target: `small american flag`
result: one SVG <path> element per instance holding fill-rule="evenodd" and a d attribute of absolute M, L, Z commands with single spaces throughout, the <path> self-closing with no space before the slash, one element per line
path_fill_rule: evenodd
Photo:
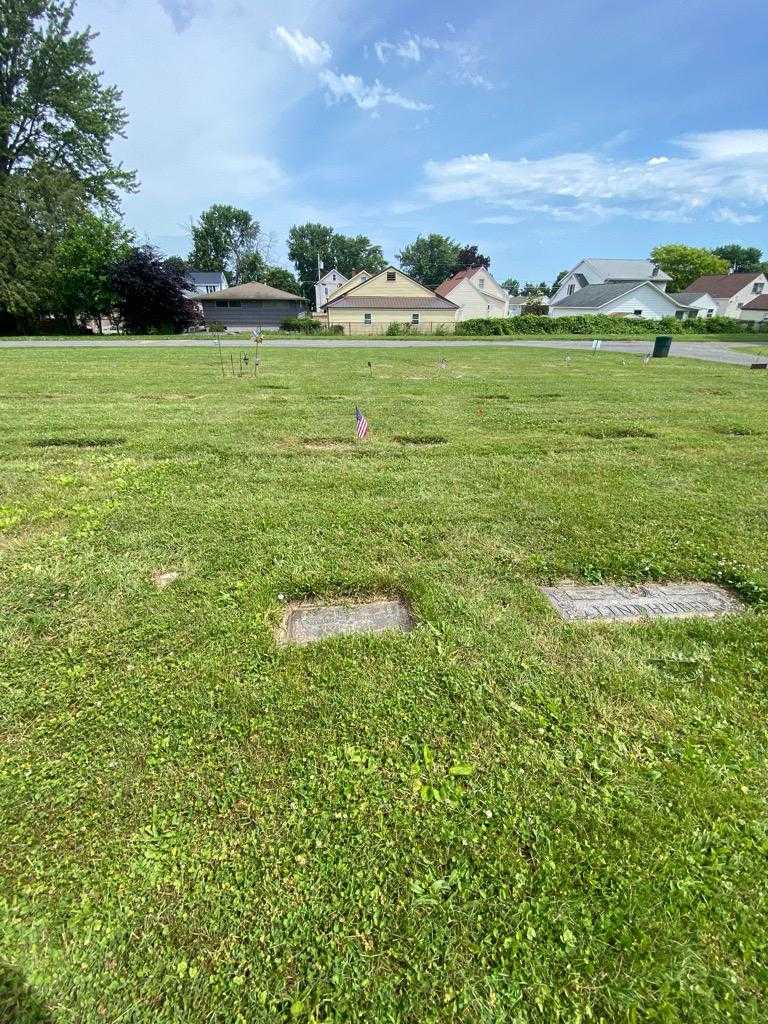
<path fill-rule="evenodd" d="M 369 425 L 367 420 L 357 405 L 355 409 L 356 429 L 355 434 L 357 439 L 365 439 L 369 432 Z"/>

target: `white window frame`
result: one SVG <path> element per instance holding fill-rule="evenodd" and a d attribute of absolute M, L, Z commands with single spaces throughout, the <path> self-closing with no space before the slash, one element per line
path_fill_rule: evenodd
<path fill-rule="evenodd" d="M 636 308 L 633 312 L 634 317 L 638 317 L 642 318 L 643 314 L 643 313 L 642 309 L 638 310 Z"/>
<path fill-rule="evenodd" d="M 373 313 L 369 312 L 363 313 L 363 325 L 373 325 Z"/>
<path fill-rule="evenodd" d="M 567 295 L 570 296 L 574 294 L 576 289 L 576 284 L 572 283 L 567 286 L 569 287 L 568 288 Z"/>
<path fill-rule="evenodd" d="M 387 271 L 386 278 L 387 282 L 391 283 L 396 281 L 396 271 Z"/>
<path fill-rule="evenodd" d="M 420 315 L 417 311 L 411 314 L 411 325 L 417 326 L 420 325 Z"/>

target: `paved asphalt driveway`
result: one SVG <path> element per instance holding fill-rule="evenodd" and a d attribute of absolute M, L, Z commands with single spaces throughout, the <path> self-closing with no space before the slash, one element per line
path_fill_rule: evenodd
<path fill-rule="evenodd" d="M 492 347 L 509 348 L 519 347 L 576 350 L 591 350 L 592 340 L 556 340 L 494 341 L 465 339 L 423 340 L 412 338 L 371 340 L 347 338 L 331 339 L 284 340 L 276 339 L 265 339 L 265 348 L 340 348 L 390 349 L 409 348 L 435 348 L 439 349 Z M 122 339 L 117 336 L 106 338 L 93 337 L 0 339 L 0 349 L 27 348 L 196 348 L 216 347 L 216 340 L 184 337 L 153 340 Z M 721 363 L 748 365 L 757 358 L 724 342 L 689 342 L 673 340 L 671 355 Z M 652 351 L 653 341 L 603 341 L 603 351 L 642 356 Z M 251 347 L 249 342 L 222 338 L 221 347 L 241 349 Z"/>

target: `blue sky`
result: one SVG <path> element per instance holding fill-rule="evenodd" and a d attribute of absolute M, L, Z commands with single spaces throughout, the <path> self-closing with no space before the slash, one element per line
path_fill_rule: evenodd
<path fill-rule="evenodd" d="M 126 139 L 115 144 L 116 156 L 139 173 L 141 191 L 123 203 L 127 223 L 168 253 L 187 253 L 189 220 L 217 200 L 247 207 L 273 236 L 273 260 L 285 264 L 285 237 L 291 224 L 315 219 L 347 233 L 364 233 L 383 246 L 388 259 L 419 233 L 441 231 L 490 255 L 497 278 L 548 279 L 585 256 L 642 257 L 656 244 L 672 241 L 711 246 L 735 240 L 768 249 L 768 113 L 765 99 L 766 7 L 752 0 L 647 0 L 643 4 L 541 0 L 536 3 L 397 2 L 269 3 L 240 0 L 79 0 L 78 19 L 101 34 L 93 46 L 106 80 L 120 86 L 131 119 Z"/>

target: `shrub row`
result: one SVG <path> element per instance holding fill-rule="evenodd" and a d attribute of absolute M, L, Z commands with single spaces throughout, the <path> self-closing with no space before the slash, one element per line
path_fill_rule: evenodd
<path fill-rule="evenodd" d="M 597 337 L 601 335 L 624 335 L 628 336 L 668 334 L 727 334 L 752 332 L 752 324 L 720 317 L 679 320 L 673 317 L 664 318 L 657 321 L 601 315 L 585 315 L 565 317 L 553 317 L 534 315 L 523 315 L 509 318 L 479 318 L 467 320 L 456 324 L 455 335 L 503 335 L 510 336 L 563 335 L 586 335 Z"/>

